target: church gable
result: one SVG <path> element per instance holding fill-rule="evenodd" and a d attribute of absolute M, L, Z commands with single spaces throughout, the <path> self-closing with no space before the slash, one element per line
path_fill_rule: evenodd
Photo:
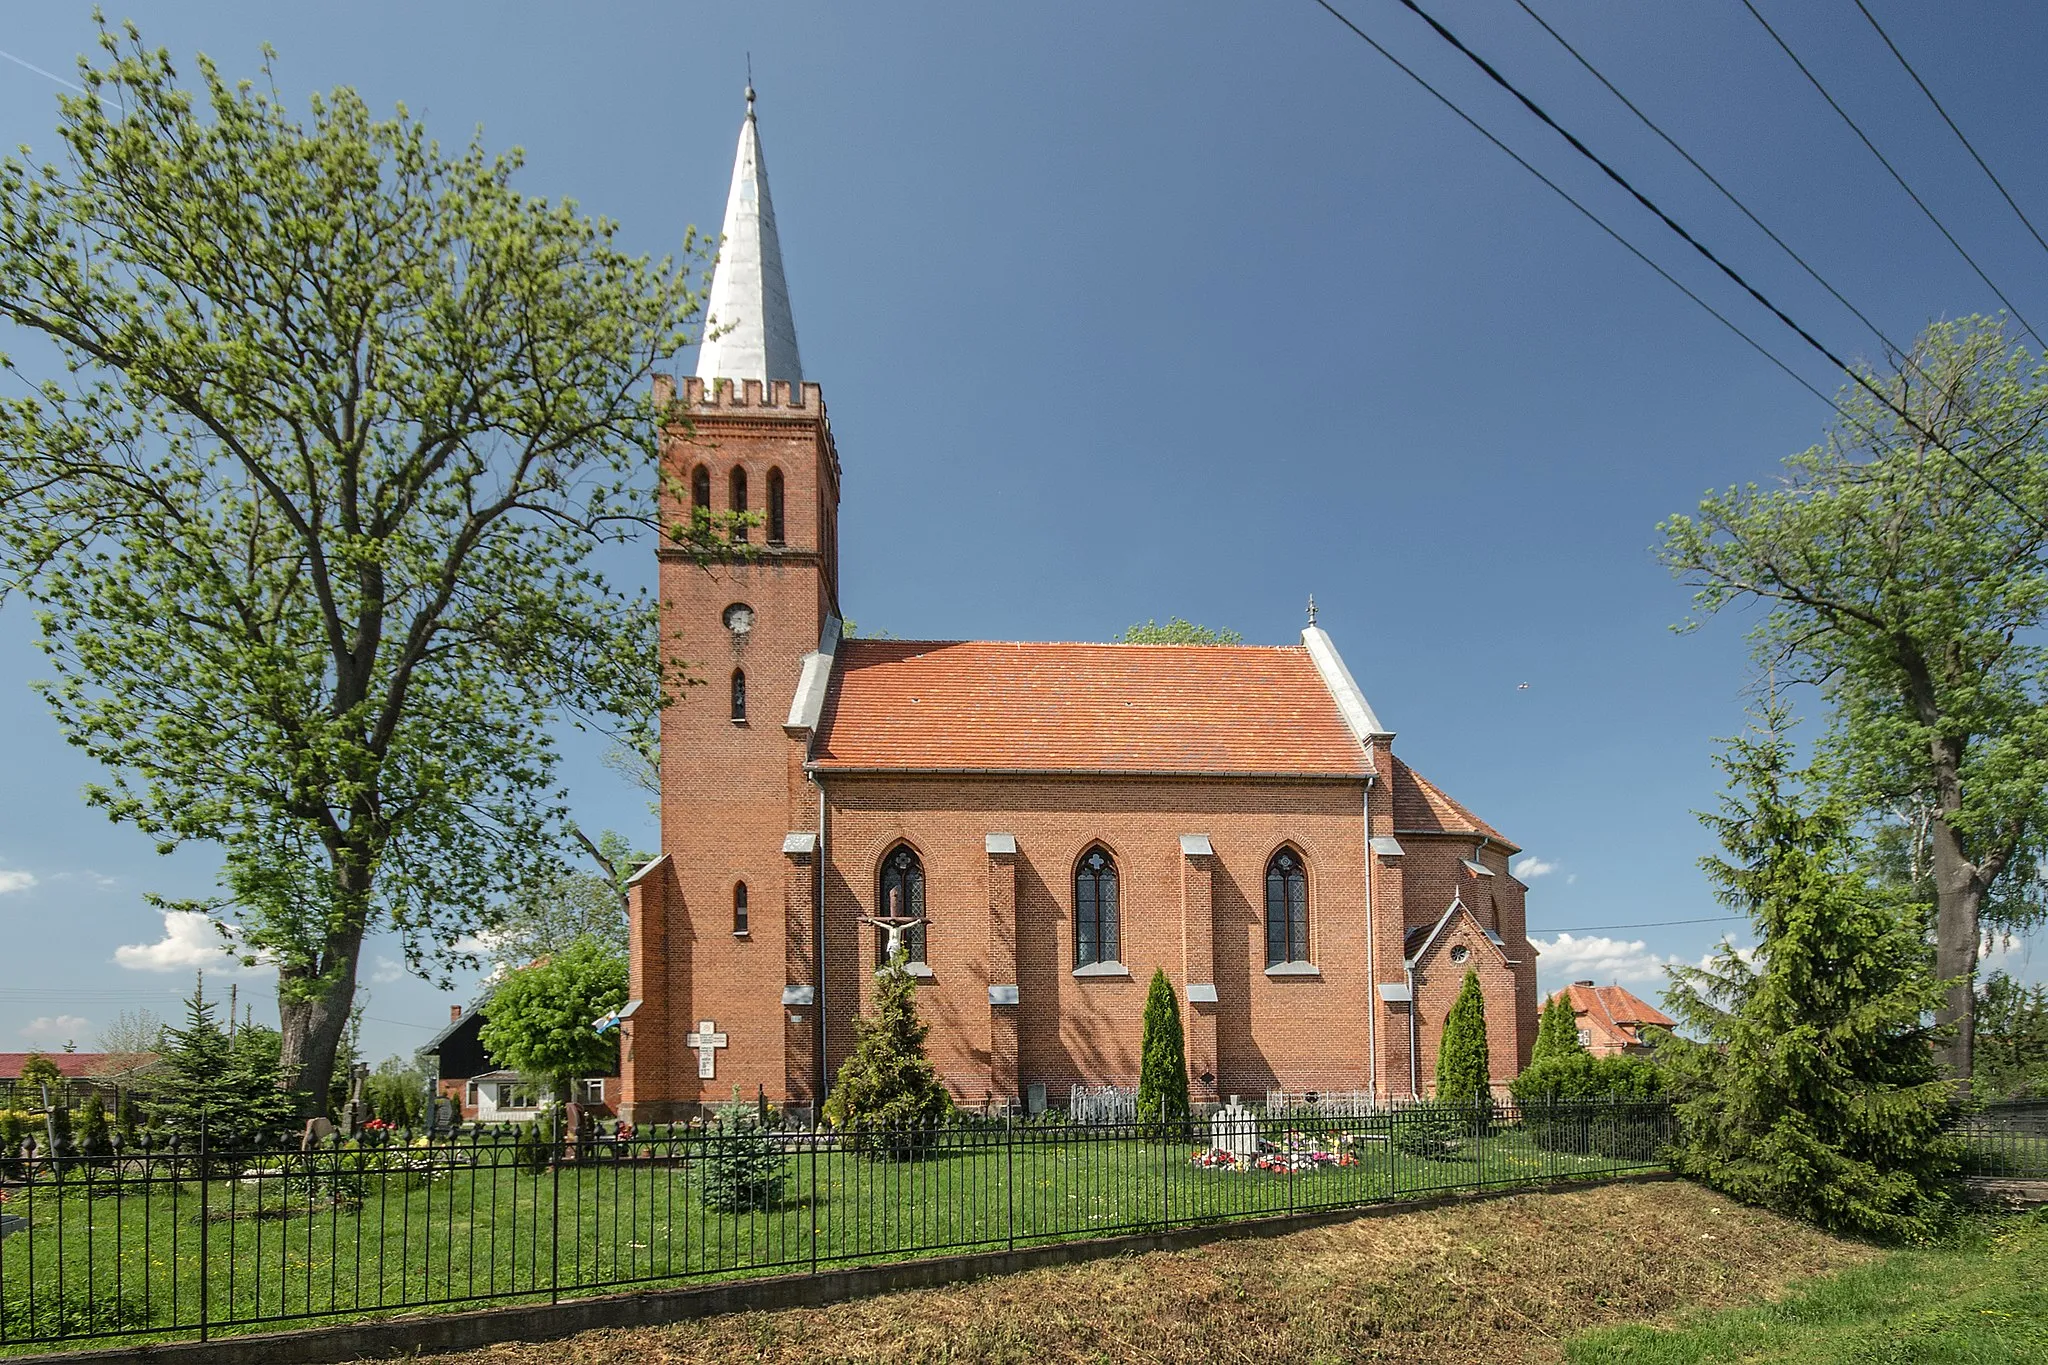
<path fill-rule="evenodd" d="M 1460 897 L 1455 897 L 1445 912 L 1432 924 L 1418 925 L 1408 929 L 1406 946 L 1408 965 L 1412 968 L 1426 967 L 1432 957 L 1457 945 L 1476 950 L 1478 942 L 1487 945 L 1503 965 L 1514 966 L 1517 960 L 1508 956 L 1505 942 L 1501 935 L 1485 926 Z M 1456 966 L 1476 965 L 1452 953 L 1451 957 Z"/>
<path fill-rule="evenodd" d="M 1307 649 L 1299 647 L 1212 647 L 994 642 L 927 642 L 855 639 L 842 644 L 812 759 L 820 770 L 865 771 L 1054 772 L 1363 778 L 1373 766 Z"/>

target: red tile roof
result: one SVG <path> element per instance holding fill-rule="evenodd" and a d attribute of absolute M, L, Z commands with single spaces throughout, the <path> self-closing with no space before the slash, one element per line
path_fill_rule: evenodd
<path fill-rule="evenodd" d="M 1111 644 L 849 640 L 841 644 L 813 758 L 820 769 L 964 770 L 1278 774 L 1331 777 L 1369 772 L 1371 760 L 1349 730 L 1306 649 L 1299 647 L 1121 645 Z"/>
<path fill-rule="evenodd" d="M 38 1054 L 33 1052 L 0 1052 L 0 1080 L 17 1080 L 29 1058 L 38 1055 L 46 1056 L 66 1078 L 79 1079 L 108 1074 L 110 1058 L 117 1058 L 120 1070 L 130 1069 L 135 1065 L 134 1054 L 110 1054 L 99 1052 L 52 1052 Z"/>
<path fill-rule="evenodd" d="M 1511 844 L 1493 828 L 1396 757 L 1393 761 L 1392 786 L 1395 828 L 1398 833 L 1478 834 L 1513 848 Z"/>
<path fill-rule="evenodd" d="M 1641 1045 L 1640 1027 L 1645 1026 L 1676 1028 L 1676 1022 L 1620 985 L 1594 986 L 1575 983 L 1548 998 L 1563 994 L 1569 996 L 1574 1012 L 1585 1028 L 1611 1042 L 1626 1046 Z"/>

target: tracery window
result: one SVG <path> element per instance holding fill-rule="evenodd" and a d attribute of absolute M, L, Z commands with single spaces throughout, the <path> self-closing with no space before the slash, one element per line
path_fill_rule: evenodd
<path fill-rule="evenodd" d="M 748 512 L 748 495 L 747 476 L 744 469 L 736 466 L 731 470 L 729 485 L 730 511 L 737 516 Z M 734 542 L 745 542 L 748 538 L 749 528 L 743 524 L 735 524 L 731 534 Z"/>
<path fill-rule="evenodd" d="M 885 856 L 881 869 L 879 891 L 879 914 L 884 917 L 924 918 L 927 914 L 925 880 L 921 862 L 915 851 L 907 845 L 898 845 Z M 902 935 L 909 962 L 922 964 L 926 961 L 927 923 L 919 923 L 906 930 Z M 888 932 L 878 929 L 876 950 L 877 966 L 887 965 Z"/>
<path fill-rule="evenodd" d="M 734 669 L 731 680 L 731 719 L 735 722 L 743 722 L 747 720 L 747 702 L 746 679 L 742 669 Z"/>
<path fill-rule="evenodd" d="M 1309 961 L 1308 921 L 1305 868 L 1299 855 L 1292 848 L 1282 848 L 1269 860 L 1265 882 L 1266 957 L 1268 966 Z"/>
<path fill-rule="evenodd" d="M 771 468 L 767 476 L 766 535 L 768 544 L 781 546 L 785 540 L 784 481 L 782 473 L 778 468 Z"/>
<path fill-rule="evenodd" d="M 1075 967 L 1120 961 L 1118 873 L 1114 860 L 1100 845 L 1089 848 L 1077 865 L 1074 876 L 1075 933 Z"/>

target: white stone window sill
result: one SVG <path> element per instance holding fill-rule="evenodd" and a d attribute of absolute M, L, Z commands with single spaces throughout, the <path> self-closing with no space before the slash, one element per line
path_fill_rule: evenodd
<path fill-rule="evenodd" d="M 733 931 L 733 937 L 737 939 L 746 939 L 750 938 L 750 934 L 748 930 L 741 929 Z"/>
<path fill-rule="evenodd" d="M 932 978 L 935 974 L 932 969 L 926 962 L 916 961 L 905 964 L 905 971 L 913 977 L 926 978 Z"/>
<path fill-rule="evenodd" d="M 1103 977 L 1128 977 L 1132 974 L 1125 965 L 1116 961 L 1103 961 L 1075 968 L 1072 975 L 1078 978 Z"/>
<path fill-rule="evenodd" d="M 1305 961 L 1290 961 L 1269 966 L 1263 970 L 1268 977 L 1320 977 L 1320 970 L 1315 964 Z"/>

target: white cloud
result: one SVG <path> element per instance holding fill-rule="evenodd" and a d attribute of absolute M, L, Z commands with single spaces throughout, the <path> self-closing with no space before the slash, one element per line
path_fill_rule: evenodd
<path fill-rule="evenodd" d="M 77 1039 L 91 1027 L 91 1021 L 82 1017 L 70 1015 L 37 1017 L 20 1029 L 18 1034 L 23 1038 L 33 1041 L 60 1045 Z"/>
<path fill-rule="evenodd" d="M 1549 861 L 1533 856 L 1523 858 L 1512 866 L 1512 872 L 1515 877 L 1526 883 L 1559 870 L 1559 865 L 1553 861 Z"/>
<path fill-rule="evenodd" d="M 27 890 L 37 885 L 38 879 L 32 874 L 24 870 L 14 869 L 0 869 L 0 895 Z"/>
<path fill-rule="evenodd" d="M 207 915 L 198 911 L 163 911 L 164 935 L 155 943 L 118 946 L 113 957 L 118 965 L 133 970 L 160 972 L 201 969 L 228 972 L 241 970 L 240 964 L 231 951 L 237 936 L 231 927 L 225 936 Z"/>
<path fill-rule="evenodd" d="M 387 984 L 397 982 L 405 976 L 405 970 L 402 962 L 379 955 L 370 979 L 374 984 Z"/>
<path fill-rule="evenodd" d="M 1564 981 L 1590 979 L 1603 984 L 1614 982 L 1658 982 L 1664 978 L 1664 969 L 1680 960 L 1675 957 L 1664 957 L 1650 951 L 1645 940 L 1622 940 L 1601 935 L 1584 936 L 1561 933 L 1553 940 L 1531 939 L 1539 954 L 1539 967 L 1545 977 Z"/>

